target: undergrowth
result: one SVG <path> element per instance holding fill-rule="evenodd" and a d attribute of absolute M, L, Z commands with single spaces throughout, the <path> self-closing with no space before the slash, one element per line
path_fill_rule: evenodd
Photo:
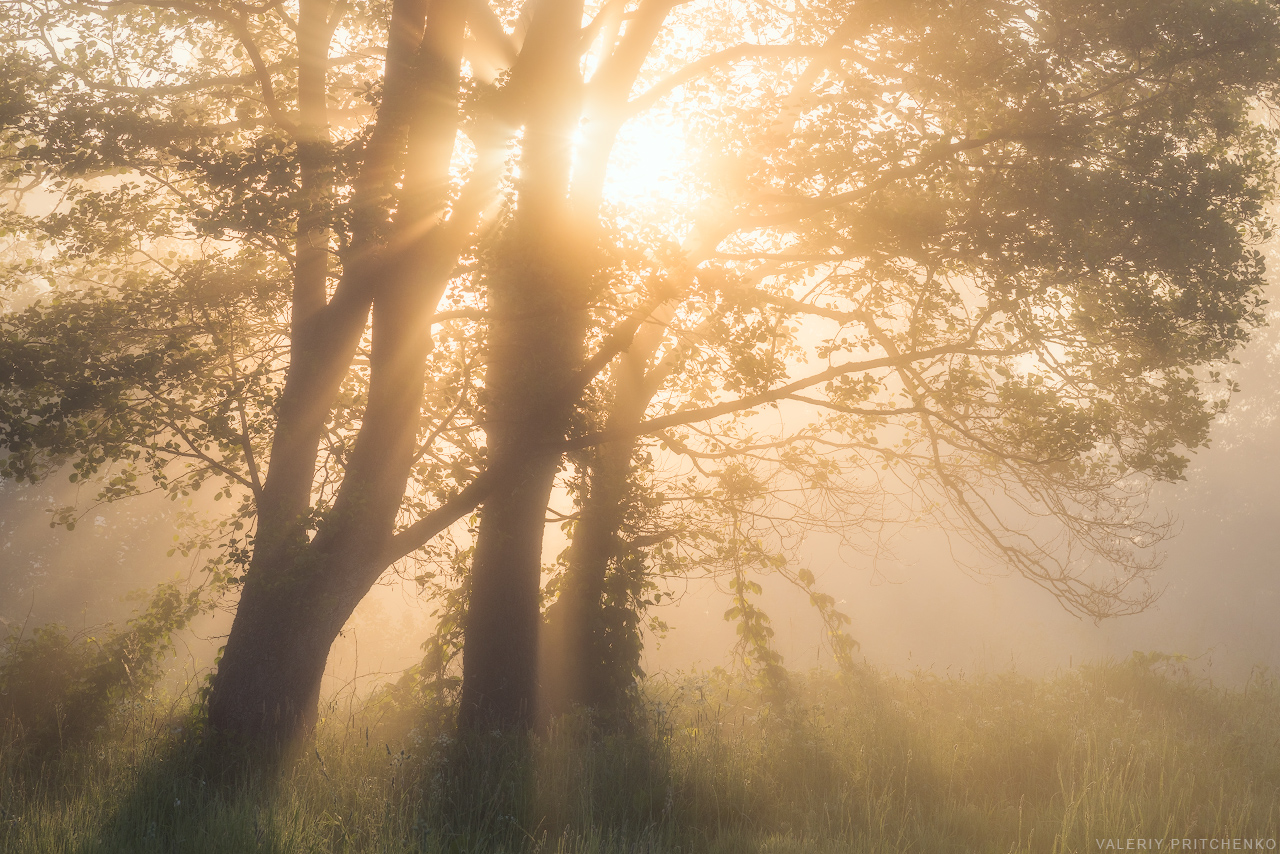
<path fill-rule="evenodd" d="M 113 708 L 129 707 L 150 696 L 162 674 L 165 655 L 172 650 L 172 638 L 210 605 L 201 599 L 201 590 L 183 590 L 177 583 L 162 583 L 149 593 L 138 592 L 133 598 L 148 597 L 149 603 L 120 628 L 109 623 L 74 633 L 57 624 L 47 624 L 27 634 L 25 625 L 0 638 L 0 726 L 8 727 L 27 753 L 49 756 L 88 743 L 105 727 Z"/>
<path fill-rule="evenodd" d="M 1138 656 L 1125 663 L 1084 667 L 1041 681 L 1010 674 L 961 679 L 883 674 L 870 669 L 793 678 L 786 702 L 762 703 L 759 695 L 720 673 L 646 684 L 643 711 L 624 725 L 604 726 L 586 716 L 567 718 L 527 740 L 489 733 L 461 740 L 450 731 L 448 703 L 406 703 L 392 691 L 361 705 L 351 702 L 329 705 L 313 747 L 283 773 L 212 775 L 195 709 L 154 699 L 118 709 L 92 741 L 54 756 L 29 750 L 13 729 L 0 747 L 0 850 L 10 852 L 535 852 L 541 854 L 696 852 L 712 854 L 816 852 L 1083 852 L 1138 838 L 1174 851 L 1173 840 L 1268 840 L 1280 838 L 1280 684 L 1261 673 L 1241 689 L 1221 689 L 1190 677 L 1165 656 Z"/>

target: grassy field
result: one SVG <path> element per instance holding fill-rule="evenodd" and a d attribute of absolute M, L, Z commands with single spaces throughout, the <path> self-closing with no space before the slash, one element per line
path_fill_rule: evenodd
<path fill-rule="evenodd" d="M 890 676 L 872 671 L 795 678 L 786 703 L 762 704 L 757 694 L 719 675 L 649 683 L 642 719 L 621 735 L 576 718 L 522 743 L 491 734 L 461 743 L 424 713 L 388 702 L 330 707 L 313 750 L 280 775 L 214 777 L 200 751 L 198 718 L 180 704 L 157 700 L 120 710 L 89 747 L 42 759 L 11 736 L 0 751 L 0 850 L 7 852 L 623 852 L 1075 852 L 1119 850 L 1220 850 L 1222 839 L 1273 851 L 1280 842 L 1280 683 L 1262 674 L 1242 689 L 1224 690 L 1193 679 L 1164 657 L 1138 657 L 1126 663 L 1085 667 L 1042 681 L 1012 675 L 960 678 Z"/>

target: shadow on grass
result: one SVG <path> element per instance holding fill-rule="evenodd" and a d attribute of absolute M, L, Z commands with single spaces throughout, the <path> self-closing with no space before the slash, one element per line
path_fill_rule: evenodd
<path fill-rule="evenodd" d="M 1280 831 L 1280 684 L 1260 678 L 1242 690 L 1221 689 L 1158 672 L 1145 659 L 1078 670 L 1042 681 L 1009 674 L 958 679 L 918 674 L 905 678 L 867 672 L 797 679 L 786 704 L 766 705 L 746 687 L 699 677 L 648 686 L 646 713 L 628 727 L 572 715 L 533 735 L 456 734 L 413 717 L 392 727 L 365 710 L 328 722 L 307 754 L 282 771 L 265 773 L 222 753 L 212 754 L 159 719 L 119 731 L 50 765 L 18 765 L 0 748 L 0 785 L 16 795 L 0 816 L 0 850 L 14 851 L 236 854 L 303 851 L 450 854 L 825 854 L 829 852 L 1022 852 L 1092 850 L 1097 839 L 1210 836 L 1274 838 Z"/>
<path fill-rule="evenodd" d="M 322 741 L 310 753 L 278 770 L 263 769 L 261 763 L 178 740 L 157 749 L 111 790 L 94 791 L 89 800 L 111 806 L 98 820 L 81 823 L 85 830 L 72 849 L 79 854 L 176 852 L 198 854 L 232 852 L 361 851 L 514 854 L 518 852 L 656 852 L 672 850 L 672 783 L 662 747 L 641 734 L 606 733 L 583 719 L 562 721 L 544 736 L 479 733 L 464 737 L 438 736 L 418 755 L 371 738 L 342 753 L 336 744 Z"/>
<path fill-rule="evenodd" d="M 277 815 L 283 772 L 273 763 L 258 763 L 242 751 L 221 749 L 175 737 L 138 763 L 111 801 L 111 812 L 103 816 L 96 835 L 81 840 L 76 854 L 116 854 L 120 852 L 201 854 L 205 852 L 290 852 L 300 850 L 286 832 L 291 822 L 281 822 Z"/>

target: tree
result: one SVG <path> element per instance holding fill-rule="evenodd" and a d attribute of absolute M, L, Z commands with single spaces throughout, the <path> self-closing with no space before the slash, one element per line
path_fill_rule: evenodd
<path fill-rule="evenodd" d="M 733 494 L 756 503 L 752 535 L 736 535 L 707 554 L 731 571 L 746 546 L 761 565 L 780 561 L 779 548 L 760 550 L 761 536 L 782 540 L 835 519 L 854 500 L 839 529 L 876 531 L 888 521 L 935 512 L 988 554 L 1054 592 L 1071 611 L 1096 618 L 1140 609 L 1149 603 L 1153 548 L 1167 530 L 1141 514 L 1146 488 L 1138 474 L 1177 480 L 1185 461 L 1176 450 L 1204 442 L 1207 408 L 1180 371 L 1204 356 L 1219 361 L 1257 318 L 1259 255 L 1242 243 L 1230 254 L 1241 266 L 1223 276 L 1236 301 L 1230 333 L 1190 286 L 1206 269 L 1182 251 L 1207 233 L 1193 198 L 1207 161 L 1180 148 L 1196 131 L 1192 101 L 1202 97 L 1208 32 L 1222 44 L 1250 35 L 1253 24 L 1204 21 L 1182 8 L 1034 8 L 994 24 L 969 6 L 917 6 L 872 24 L 843 20 L 853 79 L 813 65 L 784 101 L 782 79 L 748 78 L 759 99 L 746 98 L 720 148 L 744 147 L 737 222 L 715 235 L 748 287 L 728 288 L 689 315 L 684 336 L 696 336 L 698 356 L 733 365 L 751 403 L 826 409 L 826 420 L 790 416 L 802 426 L 788 438 L 680 427 L 732 409 L 722 405 L 644 420 L 645 409 L 686 356 L 677 346 L 652 366 L 657 346 L 634 348 L 627 358 L 651 371 L 645 381 L 619 376 L 606 436 L 655 436 L 690 459 L 704 483 L 680 504 L 668 536 L 689 530 L 690 503 L 722 503 L 738 531 L 744 515 Z M 582 559 L 617 523 L 599 524 L 593 498 L 636 445 L 619 442 L 614 463 L 592 466 L 565 581 L 568 608 L 578 595 L 595 600 L 610 558 Z M 787 383 L 770 382 L 769 368 L 801 373 L 774 354 L 807 338 L 831 367 Z M 729 572 L 744 638 L 769 632 L 743 597 L 745 580 Z M 585 702 L 604 680 L 582 664 L 560 689 Z M 910 356 L 900 364 L 830 364 L 833 353 L 862 351 Z M 605 643 L 599 629 L 594 642 L 579 635 L 548 659 L 563 661 Z M 920 353 L 922 348 L 966 338 L 989 343 L 970 352 Z M 882 469 L 914 503 L 892 507 L 893 488 L 866 478 Z M 873 157 L 867 162 L 835 153 L 842 138 Z M 1162 292 L 1135 284 L 1148 276 L 1182 283 Z M 1080 564 L 1091 556 L 1121 571 L 1095 573 Z M 1261 195 L 1245 203 L 1256 217 L 1268 168 L 1258 160 Z M 982 130 L 927 135 L 949 123 Z M 1271 158 L 1264 144 L 1234 162 Z M 739 47 L 701 64 L 741 60 Z M 1217 120 L 1216 129 L 1191 147 L 1220 145 Z M 840 617 L 815 593 L 829 627 Z M 754 117 L 760 137 L 737 143 Z M 804 317 L 806 333 L 776 331 Z M 742 344 L 754 336 L 761 346 L 746 360 Z M 834 333 L 813 330 L 819 318 L 838 325 Z M 799 131 L 779 142 L 779 121 Z M 834 454 L 847 454 L 845 465 L 824 466 Z"/>
<path fill-rule="evenodd" d="M 1250 111 L 1276 78 L 1277 11 L 1266 2 L 919 3 L 730 8 L 711 3 L 542 1 L 522 11 L 451 0 L 207 4 L 159 0 L 149 4 L 30 2 L 8 8 L 6 155 L 16 205 L 8 215 L 15 288 L 48 278 L 58 298 L 3 315 L 5 474 L 36 479 L 69 463 L 111 500 L 152 485 L 180 493 L 210 479 L 241 506 L 228 518 L 222 569 L 240 585 L 237 615 L 208 702 L 214 727 L 260 741 L 290 741 L 312 724 L 328 646 L 387 565 L 426 546 L 479 506 L 464 620 L 462 724 L 525 726 L 536 711 L 543 526 L 560 469 L 571 462 L 580 500 L 558 610 L 566 696 L 586 702 L 599 667 L 604 606 L 634 614 L 650 562 L 702 561 L 729 571 L 745 638 L 767 643 L 767 626 L 750 600 L 752 568 L 782 568 L 805 587 L 814 581 L 757 534 L 897 518 L 867 474 L 908 484 L 907 511 L 943 511 L 995 554 L 1088 615 L 1139 606 L 1154 526 L 1135 511 L 1144 478 L 1175 479 L 1221 404 L 1203 386 L 1260 317 L 1262 210 L 1271 193 L 1272 139 Z M 611 203 L 606 191 L 615 145 L 632 117 L 661 107 L 685 125 L 705 158 L 682 209 L 663 223 Z M 1037 517 L 1055 522 L 1074 550 L 1056 550 Z M 1076 562 L 1084 553 L 1121 570 L 1096 576 Z M 773 406 L 778 430 L 751 414 Z M 814 592 L 833 630 L 840 617 Z"/>

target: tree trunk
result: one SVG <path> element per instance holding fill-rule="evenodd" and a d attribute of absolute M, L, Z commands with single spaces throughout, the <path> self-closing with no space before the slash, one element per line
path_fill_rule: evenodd
<path fill-rule="evenodd" d="M 316 576 L 333 578 L 333 566 L 318 566 L 305 571 L 300 564 L 270 580 L 251 575 L 243 590 L 230 636 L 217 671 L 209 704 L 210 725 L 222 737 L 237 740 L 249 747 L 286 751 L 314 727 L 322 678 L 332 643 L 358 601 L 343 601 L 329 585 L 316 585 Z"/>
<path fill-rule="evenodd" d="M 633 662 L 620 661 L 610 648 L 603 612 L 606 577 L 611 565 L 625 548 L 619 534 L 628 514 L 629 476 L 632 442 L 618 442 L 597 449 L 593 457 L 577 523 L 574 528 L 563 585 L 557 601 L 549 608 L 539 651 L 541 674 L 540 713 L 544 721 L 579 706 L 601 709 L 618 707 L 621 699 L 618 689 L 633 668 Z"/>
<path fill-rule="evenodd" d="M 332 404 L 367 324 L 377 285 L 387 274 L 387 263 L 395 248 L 390 245 L 388 219 L 398 179 L 403 174 L 412 110 L 412 80 L 426 24 L 427 0 L 394 0 L 385 76 L 385 91 L 355 189 L 353 245 L 344 258 L 344 271 L 331 300 L 326 303 L 329 246 L 315 244 L 323 236 L 328 175 L 323 163 L 329 143 L 326 109 L 329 2 L 308 0 L 299 7 L 299 80 L 301 116 L 299 146 L 301 176 L 299 229 L 295 254 L 289 367 L 279 406 L 266 479 L 257 497 L 257 529 L 250 575 L 268 573 L 297 559 L 307 544 L 306 523 L 311 501 L 318 449 Z"/>
<path fill-rule="evenodd" d="M 556 603 L 549 609 L 538 653 L 540 717 L 545 719 L 578 705 L 595 706 L 617 705 L 617 686 L 625 682 L 617 672 L 616 650 L 609 649 L 602 609 L 608 566 L 623 553 L 618 533 L 628 513 L 629 476 L 635 441 L 625 440 L 598 447 L 591 456 L 580 518 L 574 529 L 564 587 Z M 611 151 L 627 113 L 626 105 L 638 74 L 673 5 L 672 0 L 644 0 L 629 20 L 625 31 L 584 90 L 583 139 L 575 158 L 571 206 L 578 221 L 596 227 Z M 643 391 L 644 368 L 662 340 L 642 328 L 614 370 L 614 398 L 609 418 L 611 428 L 639 422 L 651 394 Z M 620 18 L 605 27 L 616 36 Z"/>
<path fill-rule="evenodd" d="M 629 639 L 608 635 L 620 627 L 609 627 L 603 613 L 606 581 L 611 564 L 617 565 L 630 548 L 620 535 L 632 510 L 632 460 L 637 440 L 622 439 L 597 446 L 590 454 L 587 487 L 580 503 L 580 519 L 574 527 L 562 592 L 548 612 L 544 640 L 540 650 L 540 665 L 543 669 L 542 712 L 545 720 L 581 705 L 601 709 L 620 708 L 625 701 L 626 686 L 638 667 L 637 653 L 625 648 Z M 666 310 L 657 317 L 648 318 L 615 365 L 612 376 L 613 393 L 606 428 L 624 432 L 639 424 L 658 385 L 646 378 L 648 367 L 663 339 Z"/>
<path fill-rule="evenodd" d="M 412 465 L 422 401 L 426 359 L 431 347 L 429 320 L 455 262 L 440 217 L 446 199 L 448 169 L 456 127 L 456 99 L 465 15 L 461 0 L 433 0 L 414 67 L 418 88 L 403 90 L 411 103 L 399 107 L 397 115 L 411 117 L 398 132 L 415 167 L 408 173 L 390 249 L 354 260 L 383 274 L 369 284 L 372 295 L 372 339 L 369 399 L 342 484 L 331 511 L 318 524 L 315 538 L 307 542 L 302 512 L 308 508 L 319 435 L 337 385 L 330 374 L 345 374 L 350 353 L 318 354 L 309 348 L 323 342 L 304 334 L 293 350 L 288 389 L 275 439 L 253 558 L 209 702 L 209 720 L 216 731 L 257 744 L 285 748 L 308 733 L 315 722 L 322 675 L 333 640 L 381 573 Z M 345 325 L 338 349 L 355 346 Z M 340 308 L 337 297 L 323 310 L 330 315 Z M 338 315 L 359 334 L 349 315 Z M 360 273 L 348 271 L 347 283 Z"/>
<path fill-rule="evenodd" d="M 546 0 L 538 5 L 510 84 L 525 121 L 515 213 L 496 251 L 495 266 L 487 281 L 490 322 L 489 352 L 485 380 L 486 428 L 490 470 L 497 473 L 498 485 L 484 503 L 472 566 L 468 609 L 464 624 L 463 678 L 460 725 L 467 730 L 528 727 L 534 719 L 537 681 L 537 642 L 540 619 L 541 555 L 546 509 L 562 453 L 561 447 L 580 392 L 574 384 L 582 356 L 590 265 L 587 255 L 595 229 L 576 228 L 568 204 L 574 133 L 581 115 L 580 34 L 583 10 L 581 0 Z"/>
<path fill-rule="evenodd" d="M 561 460 L 561 447 L 577 398 L 567 393 L 580 363 L 584 327 L 581 298 L 570 284 L 579 277 L 564 264 L 565 239 L 543 240 L 541 223 L 522 245 L 506 246 L 508 265 L 497 273 L 491 291 L 491 344 L 486 379 L 486 412 L 490 470 L 498 474 L 498 484 L 484 503 L 472 567 L 468 611 L 464 627 L 463 682 L 461 724 L 466 729 L 524 727 L 531 723 L 535 714 L 538 632 L 540 620 L 541 558 L 546 509 Z"/>

